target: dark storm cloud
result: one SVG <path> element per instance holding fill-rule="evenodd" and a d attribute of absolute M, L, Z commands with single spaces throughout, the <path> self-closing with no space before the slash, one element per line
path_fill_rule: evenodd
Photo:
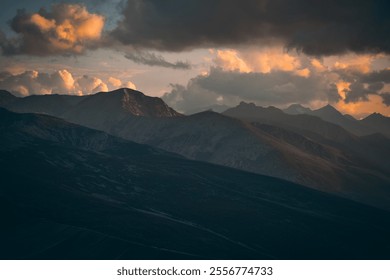
<path fill-rule="evenodd" d="M 360 101 L 368 101 L 369 95 L 381 95 L 386 106 L 385 97 L 380 94 L 385 85 L 390 83 L 390 69 L 384 69 L 379 71 L 374 71 L 367 73 L 355 72 L 340 70 L 338 73 L 342 79 L 350 83 L 349 89 L 345 91 L 346 96 L 345 103 L 352 103 Z"/>
<path fill-rule="evenodd" d="M 380 82 L 390 83 L 390 69 L 385 69 L 378 71 L 374 71 L 367 75 L 362 75 L 361 79 L 362 79 L 363 82 L 371 83 Z"/>
<path fill-rule="evenodd" d="M 381 52 L 390 53 L 390 37 L 388 33 L 390 29 L 390 18 L 388 14 L 390 2 L 382 0 L 367 1 L 361 0 L 271 0 L 236 0 L 232 1 L 216 0 L 212 1 L 204 0 L 171 0 L 167 1 L 153 0 L 128 0 L 127 5 L 123 12 L 123 18 L 111 35 L 122 43 L 145 48 L 160 50 L 178 51 L 202 47 L 224 46 L 274 40 L 282 40 L 287 48 L 295 48 L 307 54 L 316 55 L 326 55 L 343 53 L 347 51 L 376 53 Z"/>
<path fill-rule="evenodd" d="M 99 14 L 90 13 L 84 5 L 80 4 L 72 4 L 63 3 L 52 5 L 50 11 L 42 8 L 36 13 L 30 13 L 23 9 L 18 10 L 17 13 L 10 22 L 11 29 L 18 35 L 7 39 L 4 34 L 0 34 L 0 46 L 4 55 L 28 54 L 41 56 L 57 54 L 81 54 L 87 49 L 94 49 L 100 46 L 102 30 L 104 26 L 105 18 Z"/>
<path fill-rule="evenodd" d="M 192 66 L 189 62 L 177 61 L 173 63 L 166 60 L 163 56 L 148 52 L 144 51 L 133 51 L 133 52 L 126 54 L 125 57 L 130 60 L 131 60 L 136 63 L 151 66 L 157 66 L 175 69 L 191 69 Z"/>
<path fill-rule="evenodd" d="M 383 98 L 383 102 L 386 106 L 390 106 L 390 93 L 385 93 L 381 94 L 382 100 Z"/>

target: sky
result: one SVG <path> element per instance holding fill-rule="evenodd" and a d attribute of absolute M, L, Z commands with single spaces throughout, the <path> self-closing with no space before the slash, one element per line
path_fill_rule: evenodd
<path fill-rule="evenodd" d="M 360 118 L 376 111 L 390 117 L 390 4 L 384 0 L 365 1 L 339 0 L 242 0 L 238 1 L 208 0 L 112 0 L 62 1 L 38 0 L 34 1 L 22 0 L 17 1 L 3 0 L 0 12 L 0 88 L 7 90 L 18 96 L 26 96 L 34 94 L 66 94 L 83 95 L 125 87 L 139 90 L 147 95 L 162 97 L 172 108 L 185 113 L 194 112 L 215 105 L 232 107 L 242 101 L 253 102 L 260 106 L 274 106 L 282 108 L 297 103 L 316 109 L 329 103 L 344 113 Z"/>

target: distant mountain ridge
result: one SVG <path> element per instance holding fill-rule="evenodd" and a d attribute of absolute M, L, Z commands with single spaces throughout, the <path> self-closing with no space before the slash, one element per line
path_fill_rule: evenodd
<path fill-rule="evenodd" d="M 83 116 L 85 110 L 95 109 L 94 116 L 89 116 L 88 125 L 95 126 L 101 129 L 113 125 L 111 124 L 129 116 L 128 115 L 150 117 L 175 117 L 183 115 L 171 108 L 160 98 L 147 96 L 140 92 L 130 89 L 122 88 L 111 92 L 103 92 L 86 96 L 74 96 L 53 94 L 49 95 L 36 95 L 19 98 L 4 90 L 0 90 L 0 106 L 16 112 L 25 113 L 29 112 L 44 113 L 66 119 L 72 121 L 82 118 L 86 120 L 88 116 Z M 351 116 L 347 115 L 343 115 L 332 106 L 328 105 L 316 110 L 312 110 L 299 104 L 293 104 L 282 111 L 274 107 L 270 107 L 267 114 L 272 109 L 277 112 L 283 111 L 285 113 L 291 115 L 300 115 L 302 114 L 316 116 L 326 121 L 337 125 L 358 136 L 374 134 L 379 132 L 390 138 L 390 118 L 374 113 L 361 120 L 357 120 Z M 218 108 L 216 112 L 230 112 L 225 106 L 221 106 L 213 105 L 208 108 Z M 102 119 L 98 111 L 105 112 L 106 118 L 109 114 L 111 119 L 106 125 L 101 124 L 107 122 L 107 118 Z M 383 116 L 380 118 L 375 118 L 375 116 Z M 242 101 L 242 104 L 249 104 Z"/>
<path fill-rule="evenodd" d="M 323 107 L 316 110 L 312 110 L 309 108 L 304 107 L 299 104 L 294 104 L 283 110 L 286 114 L 294 115 L 303 114 L 316 116 L 328 122 L 338 125 L 342 127 L 348 131 L 358 136 L 370 135 L 378 132 L 390 138 L 390 118 L 377 113 L 374 113 L 361 120 L 357 120 L 353 117 L 349 115 L 342 115 L 339 111 L 329 104 Z M 375 116 L 382 116 L 382 118 L 376 118 L 376 121 L 370 121 L 371 118 L 375 120 Z"/>

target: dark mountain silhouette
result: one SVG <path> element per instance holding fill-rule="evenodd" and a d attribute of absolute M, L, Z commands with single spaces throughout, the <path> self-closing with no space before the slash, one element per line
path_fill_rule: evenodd
<path fill-rule="evenodd" d="M 382 115 L 378 113 L 373 113 L 360 121 L 360 123 L 361 123 L 372 128 L 376 131 L 381 133 L 390 138 L 390 118 Z"/>
<path fill-rule="evenodd" d="M 389 259 L 390 249 L 387 241 L 390 233 L 390 213 L 316 191 L 286 181 L 201 162 L 191 161 L 157 149 L 116 138 L 105 133 L 68 123 L 59 119 L 43 115 L 14 113 L 0 109 L 0 161 L 2 181 L 0 188 L 0 213 L 2 224 L 0 231 L 0 258 L 6 259 L 271 259 Z"/>

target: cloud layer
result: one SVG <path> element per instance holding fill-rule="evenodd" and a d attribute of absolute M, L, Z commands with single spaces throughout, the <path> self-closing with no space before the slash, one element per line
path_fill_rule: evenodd
<path fill-rule="evenodd" d="M 122 87 L 127 87 L 135 89 L 135 85 L 131 82 L 123 83 L 119 79 L 111 77 L 108 79 L 108 83 L 104 82 L 101 78 L 86 75 L 78 76 L 74 76 L 69 70 L 64 69 L 49 73 L 42 73 L 34 70 L 30 71 L 25 71 L 18 74 L 13 74 L 9 72 L 0 72 L 0 88 L 11 92 L 18 96 L 25 96 L 35 94 L 64 94 L 83 95 L 90 94 L 102 91 L 106 91 Z"/>
<path fill-rule="evenodd" d="M 224 47 L 233 45 L 264 42 L 269 43 L 275 41 L 282 42 L 286 48 L 294 48 L 307 54 L 314 55 L 326 55 L 343 53 L 350 51 L 361 53 L 366 52 L 376 53 L 381 52 L 390 53 L 390 38 L 387 33 L 390 28 L 390 19 L 388 15 L 390 5 L 387 1 L 377 0 L 370 1 L 360 0 L 332 0 L 328 1 L 286 0 L 209 1 L 203 0 L 190 0 L 186 1 L 176 0 L 167 1 L 153 0 L 127 0 L 127 5 L 123 12 L 123 18 L 111 35 L 123 44 L 127 44 L 140 48 L 175 51 L 205 47 Z"/>
<path fill-rule="evenodd" d="M 372 63 L 377 60 L 375 56 L 361 56 L 351 55 L 331 57 L 326 61 L 309 57 L 305 55 L 292 52 L 287 53 L 281 48 L 267 48 L 237 50 L 231 49 L 211 50 L 214 65 L 209 71 L 190 80 L 186 86 L 174 84 L 171 91 L 166 93 L 163 98 L 173 107 L 183 112 L 191 112 L 196 108 L 206 108 L 213 104 L 235 106 L 242 100 L 256 103 L 263 106 L 275 106 L 284 107 L 294 103 L 299 103 L 313 107 L 316 107 L 330 103 L 349 112 L 351 108 L 362 108 L 362 102 L 369 107 L 374 100 L 376 108 L 389 106 L 390 69 L 372 70 Z"/>
<path fill-rule="evenodd" d="M 124 56 L 128 59 L 131 60 L 136 63 L 151 66 L 158 66 L 167 68 L 178 69 L 185 69 L 183 70 L 191 69 L 192 66 L 189 62 L 177 61 L 173 63 L 166 60 L 163 56 L 154 54 L 154 53 L 143 51 L 133 51 L 128 53 Z"/>
<path fill-rule="evenodd" d="M 51 12 L 42 8 L 38 13 L 29 14 L 24 10 L 19 10 L 16 16 L 12 19 L 10 23 L 12 30 L 18 34 L 18 37 L 7 39 L 3 36 L 1 43 L 3 54 L 8 55 L 21 54 L 38 55 L 69 54 L 78 54 L 82 53 L 88 48 L 96 48 L 100 42 L 105 18 L 101 15 L 89 13 L 84 5 L 76 4 L 63 4 L 53 4 Z"/>

